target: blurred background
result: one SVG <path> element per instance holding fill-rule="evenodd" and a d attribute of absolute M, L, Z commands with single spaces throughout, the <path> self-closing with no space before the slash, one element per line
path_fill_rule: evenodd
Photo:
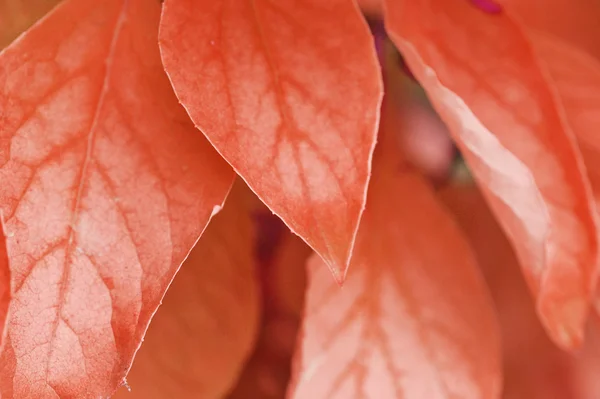
<path fill-rule="evenodd" d="M 515 255 L 471 178 L 469 172 L 445 127 L 429 103 L 425 94 L 404 63 L 401 56 L 386 36 L 380 16 L 379 0 L 363 0 L 361 4 L 373 33 L 386 82 L 386 94 L 399 118 L 397 140 L 412 165 L 428 178 L 439 194 L 440 199 L 449 209 L 470 239 L 494 299 L 502 329 L 504 349 L 505 399 L 600 399 L 600 343 L 595 319 L 590 322 L 590 335 L 585 347 L 576 354 L 567 354 L 559 350 L 550 342 L 537 319 L 532 301 L 521 275 Z M 257 238 L 255 249 L 262 292 L 263 310 L 260 333 L 254 351 L 227 399 L 283 399 L 289 381 L 292 357 L 300 324 L 306 280 L 304 265 L 311 252 L 303 242 L 288 231 L 286 227 L 248 191 L 248 202 L 253 214 Z M 549 3 L 541 1 L 520 1 L 523 13 L 540 26 L 553 26 L 556 32 L 577 43 L 593 55 L 600 56 L 600 38 L 595 32 L 600 32 L 600 14 L 579 14 L 573 2 L 598 0 L 552 0 L 553 13 L 544 12 Z M 58 0 L 0 0 L 0 48 L 4 47 L 54 6 Z M 122 388 L 115 397 L 135 399 L 141 397 Z M 186 353 L 170 353 L 174 358 L 185 357 Z M 147 384 L 160 384 L 161 380 L 147 379 Z M 576 29 L 564 21 L 579 21 Z M 169 292 L 164 300 L 167 304 L 171 297 Z M 136 374 L 136 363 L 131 374 Z M 167 373 L 161 378 L 172 378 Z"/>

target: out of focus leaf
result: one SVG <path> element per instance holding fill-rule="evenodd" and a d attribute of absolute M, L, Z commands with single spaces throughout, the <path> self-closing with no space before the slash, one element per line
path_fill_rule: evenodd
<path fill-rule="evenodd" d="M 127 379 L 131 392 L 122 388 L 114 399 L 160 399 L 169 398 L 186 399 L 190 398 L 219 399 L 233 386 L 253 348 L 257 338 L 259 323 L 260 295 L 257 281 L 253 225 L 248 210 L 244 205 L 244 194 L 239 184 L 235 186 L 223 209 L 212 221 L 198 243 L 182 266 L 151 325 Z"/>

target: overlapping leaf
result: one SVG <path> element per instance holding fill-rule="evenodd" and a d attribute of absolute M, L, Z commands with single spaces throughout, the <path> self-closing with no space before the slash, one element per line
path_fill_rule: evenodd
<path fill-rule="evenodd" d="M 242 187 L 236 185 L 229 197 L 222 212 L 216 216 L 178 273 L 152 323 L 127 379 L 132 393 L 123 388 L 114 399 L 142 399 L 187 398 L 220 399 L 231 388 L 253 348 L 258 331 L 260 298 L 255 266 L 254 233 L 248 210 L 244 208 Z"/>
<path fill-rule="evenodd" d="M 600 42 L 598 38 L 600 31 L 600 2 L 594 0 L 492 0 L 499 3 L 509 12 L 518 18 L 518 22 L 527 28 L 531 28 L 549 33 L 560 37 L 569 42 L 570 46 L 577 46 L 600 59 Z"/>
<path fill-rule="evenodd" d="M 593 399 L 590 397 L 577 394 L 577 380 L 572 357 L 552 343 L 546 334 L 536 315 L 531 295 L 519 271 L 519 265 L 513 250 L 478 190 L 473 186 L 454 186 L 450 185 L 441 190 L 439 196 L 445 205 L 450 209 L 471 243 L 494 299 L 502 333 L 504 373 L 503 390 L 503 399 Z"/>
<path fill-rule="evenodd" d="M 0 358 L 0 392 L 3 398 L 106 397 L 121 383 L 149 323 L 169 283 L 210 218 L 215 207 L 221 205 L 232 182 L 232 172 L 189 121 L 183 109 L 178 104 L 162 68 L 156 39 L 161 4 L 139 0 L 68 0 L 0 54 L 0 205 L 5 216 L 14 292 L 5 348 Z"/>
<path fill-rule="evenodd" d="M 335 0 L 324 2 L 288 0 L 281 1 L 167 0 L 163 6 L 160 39 L 163 62 L 179 98 L 196 124 L 266 205 L 321 255 L 339 280 L 343 278 L 364 204 L 370 169 L 370 160 L 375 139 L 381 94 L 379 71 L 369 30 L 353 0 Z"/>
<path fill-rule="evenodd" d="M 309 265 L 309 283 L 300 344 L 295 361 L 295 382 L 289 394 L 292 399 L 400 398 L 404 399 L 497 398 L 500 393 L 499 337 L 491 303 L 469 247 L 456 226 L 436 200 L 434 194 L 421 177 L 406 168 L 396 155 L 393 140 L 384 140 L 380 146 L 370 187 L 367 206 L 361 225 L 347 279 L 342 289 L 329 277 L 319 258 L 312 258 Z"/>
<path fill-rule="evenodd" d="M 547 330 L 559 345 L 570 348 L 581 343 L 583 330 L 595 284 L 598 259 L 597 220 L 590 188 L 573 135 L 557 107 L 557 102 L 536 57 L 522 31 L 510 18 L 503 14 L 488 14 L 466 1 L 449 2 L 442 0 L 389 1 L 387 5 L 386 25 L 391 36 L 404 55 L 412 70 L 427 91 L 436 109 L 448 125 L 506 232 L 515 247 L 529 283 L 536 295 L 538 311 Z"/>
<path fill-rule="evenodd" d="M 556 88 L 567 119 L 577 138 L 597 201 L 600 200 L 600 136 L 597 131 L 600 124 L 600 61 L 571 46 L 557 38 L 538 32 L 529 32 L 537 52 L 541 59 L 548 68 L 551 80 Z"/>

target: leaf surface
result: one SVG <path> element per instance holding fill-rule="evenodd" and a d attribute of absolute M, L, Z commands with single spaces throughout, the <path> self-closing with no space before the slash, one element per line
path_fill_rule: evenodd
<path fill-rule="evenodd" d="M 378 63 L 369 30 L 353 0 L 316 1 L 312 0 L 252 1 L 205 0 L 168 0 L 164 3 L 160 33 L 161 52 L 164 64 L 178 97 L 197 126 L 265 204 L 322 256 L 338 280 L 343 279 L 364 205 L 370 170 L 370 161 L 375 140 L 382 89 Z"/>
<path fill-rule="evenodd" d="M 594 0 L 495 0 L 511 13 L 517 17 L 522 26 L 546 32 L 557 36 L 575 46 L 579 47 L 600 59 L 600 42 L 598 38 L 600 34 L 600 1 Z"/>
<path fill-rule="evenodd" d="M 6 239 L 4 231 L 4 222 L 2 221 L 0 225 L 0 302 L 0 351 L 3 348 L 6 330 L 6 324 L 12 295 L 11 292 L 11 275 L 8 256 L 7 252 Z"/>
<path fill-rule="evenodd" d="M 0 205 L 6 221 L 14 294 L 5 349 L 0 357 L 0 394 L 5 398 L 106 397 L 120 385 L 140 344 L 150 320 L 173 277 L 208 222 L 215 208 L 222 204 L 234 178 L 232 172 L 189 121 L 183 109 L 178 104 L 162 68 L 156 39 L 160 14 L 160 3 L 140 0 L 67 0 L 0 54 Z"/>
<path fill-rule="evenodd" d="M 502 333 L 503 359 L 503 399 L 592 399 L 591 397 L 575 395 L 577 391 L 573 360 L 569 353 L 562 351 L 549 339 L 536 315 L 533 299 L 520 272 L 516 255 L 481 194 L 475 186 L 460 186 L 448 185 L 438 193 L 440 198 L 449 209 L 470 241 L 494 299 Z M 589 347 L 586 339 L 585 349 Z"/>
<path fill-rule="evenodd" d="M 386 1 L 386 25 L 394 41 L 405 57 L 411 69 L 428 93 L 434 106 L 449 127 L 477 180 L 515 248 L 529 284 L 536 295 L 538 312 L 553 340 L 566 349 L 578 346 L 582 341 L 584 326 L 596 281 L 596 267 L 598 263 L 597 221 L 591 191 L 573 135 L 557 105 L 555 94 L 549 85 L 534 53 L 519 27 L 505 14 L 488 14 L 466 1 L 416 0 L 412 1 Z"/>
<path fill-rule="evenodd" d="M 114 399 L 212 398 L 219 399 L 231 388 L 253 348 L 258 333 L 260 298 L 255 266 L 254 242 L 255 234 L 250 216 L 243 202 L 243 185 L 236 184 L 223 209 L 213 220 L 183 265 L 170 288 L 152 323 L 127 379 L 132 393 L 122 388 Z"/>
<path fill-rule="evenodd" d="M 530 31 L 530 36 L 538 54 L 548 68 L 552 82 L 556 88 L 563 108 L 568 121 L 576 135 L 596 198 L 597 204 L 600 199 L 600 137 L 597 132 L 600 125 L 600 61 L 588 55 L 584 52 L 555 37 L 535 31 Z"/>
<path fill-rule="evenodd" d="M 341 289 L 329 276 L 320 260 L 314 256 L 309 263 L 309 279 L 301 338 L 295 358 L 295 380 L 290 392 L 290 399 L 365 399 L 396 398 L 401 399 L 498 398 L 500 393 L 499 337 L 490 299 L 471 252 L 460 231 L 437 201 L 433 192 L 419 175 L 409 170 L 396 156 L 393 141 L 384 140 L 378 148 L 366 211 L 363 217 L 347 279 Z"/>

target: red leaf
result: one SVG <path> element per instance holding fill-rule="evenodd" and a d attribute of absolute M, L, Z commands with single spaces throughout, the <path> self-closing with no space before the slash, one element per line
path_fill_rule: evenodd
<path fill-rule="evenodd" d="M 390 155 L 394 150 L 389 141 L 377 148 L 386 152 L 380 153 L 371 182 L 368 203 L 360 228 L 347 280 L 341 289 L 327 274 L 320 261 L 313 257 L 309 263 L 309 279 L 301 344 L 296 356 L 295 382 L 290 397 L 297 399 L 399 398 L 403 399 L 474 398 L 497 398 L 500 393 L 499 337 L 491 303 L 469 247 L 456 226 L 440 206 L 428 185 L 416 174 L 407 170 L 395 156 Z"/>
<path fill-rule="evenodd" d="M 322 256 L 339 280 L 343 279 L 364 205 L 382 90 L 374 48 L 368 28 L 353 0 L 336 0 L 324 2 L 288 0 L 284 1 L 166 0 L 161 21 L 160 43 L 163 62 L 178 96 L 195 123 L 265 204 Z"/>
<path fill-rule="evenodd" d="M 156 38 L 161 4 L 142 0 L 68 0 L 0 54 L 0 204 L 6 217 L 14 292 L 5 350 L 0 359 L 0 392 L 3 398 L 48 398 L 63 397 L 96 398 L 110 394 L 123 380 L 150 320 L 176 271 L 205 227 L 215 208 L 222 203 L 232 182 L 232 172 L 194 128 L 177 102 L 161 66 Z"/>
<path fill-rule="evenodd" d="M 429 94 L 436 109 L 448 125 L 518 254 L 528 282 L 537 296 L 537 308 L 543 323 L 555 341 L 563 347 L 571 348 L 581 343 L 584 325 L 595 284 L 598 259 L 597 222 L 589 184 L 571 133 L 557 108 L 553 92 L 539 67 L 538 62 L 521 30 L 504 14 L 487 14 L 466 1 L 414 0 L 410 1 L 387 1 L 386 23 L 392 37 L 403 53 L 412 70 Z"/>
<path fill-rule="evenodd" d="M 0 50 L 7 45 L 30 26 L 55 6 L 61 0 L 0 0 Z"/>
<path fill-rule="evenodd" d="M 595 56 L 600 58 L 600 42 L 598 38 L 600 31 L 600 2 L 596 0 L 496 0 L 507 10 L 516 15 L 524 26 L 547 32 L 567 40 L 570 44 L 578 46 Z"/>
<path fill-rule="evenodd" d="M 552 81 L 556 88 L 568 121 L 575 133 L 582 153 L 597 200 L 600 200 L 600 137 L 598 133 L 598 127 L 600 123 L 600 61 L 569 45 L 557 38 L 545 35 L 538 32 L 530 32 L 530 36 L 540 57 L 548 68 Z"/>
<path fill-rule="evenodd" d="M 561 350 L 549 340 L 535 313 L 535 308 L 530 294 L 520 272 L 515 254 L 480 193 L 474 186 L 448 186 L 440 192 L 440 197 L 453 213 L 469 240 L 477 256 L 477 260 L 483 271 L 495 302 L 502 333 L 504 373 L 503 398 L 508 399 L 581 399 L 586 398 L 575 394 L 574 372 L 570 355 Z"/>
<path fill-rule="evenodd" d="M 221 398 L 231 388 L 253 348 L 258 332 L 260 298 L 256 275 L 254 251 L 254 233 L 248 211 L 243 204 L 243 192 L 237 184 L 229 197 L 223 211 L 215 217 L 192 252 L 174 281 L 149 329 L 141 349 L 128 377 L 131 393 L 122 388 L 115 399 L 214 398 Z"/>
<path fill-rule="evenodd" d="M 6 330 L 6 322 L 8 317 L 8 313 L 12 295 L 11 292 L 11 284 L 10 280 L 11 276 L 6 245 L 6 239 L 4 231 L 4 222 L 0 219 L 0 300 L 0 351 L 3 348 Z"/>

